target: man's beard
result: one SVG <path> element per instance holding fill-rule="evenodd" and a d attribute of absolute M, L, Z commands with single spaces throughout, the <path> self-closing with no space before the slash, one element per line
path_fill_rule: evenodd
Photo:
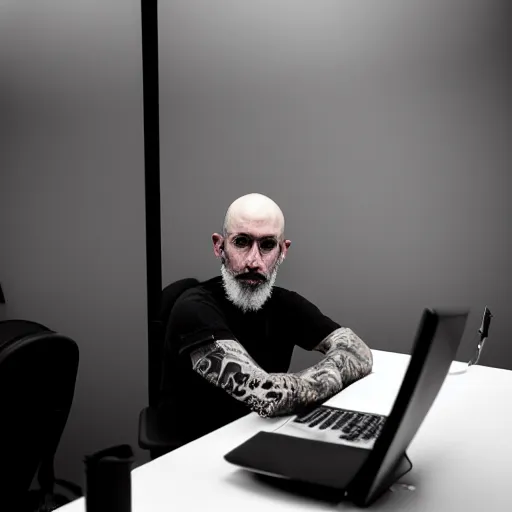
<path fill-rule="evenodd" d="M 276 279 L 279 265 L 278 262 L 267 277 L 255 286 L 243 281 L 243 277 L 249 276 L 249 274 L 236 274 L 229 270 L 223 261 L 221 267 L 221 271 L 224 289 L 230 301 L 245 312 L 250 311 L 256 311 L 260 309 L 270 297 L 272 293 L 272 289 Z"/>

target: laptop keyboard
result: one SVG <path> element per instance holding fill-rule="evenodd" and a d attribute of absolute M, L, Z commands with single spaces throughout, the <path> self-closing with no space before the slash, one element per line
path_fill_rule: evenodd
<path fill-rule="evenodd" d="M 367 447 L 373 446 L 374 442 L 381 432 L 387 416 L 333 408 L 326 406 L 320 406 L 313 411 L 304 415 L 297 416 L 292 422 L 303 429 L 306 427 L 311 431 L 323 432 L 327 434 L 332 441 L 334 436 L 343 444 L 363 445 Z"/>

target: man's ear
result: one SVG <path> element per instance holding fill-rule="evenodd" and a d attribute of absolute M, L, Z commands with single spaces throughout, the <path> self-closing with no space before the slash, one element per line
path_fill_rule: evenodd
<path fill-rule="evenodd" d="M 215 256 L 221 259 L 224 246 L 224 239 L 221 234 L 215 233 L 212 236 L 213 248 Z"/>
<path fill-rule="evenodd" d="M 283 249 L 280 256 L 281 262 L 285 259 L 289 248 L 291 244 L 291 240 L 285 240 L 283 244 Z"/>

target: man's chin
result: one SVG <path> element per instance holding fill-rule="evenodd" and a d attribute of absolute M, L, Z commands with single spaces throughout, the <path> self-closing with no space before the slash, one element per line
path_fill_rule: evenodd
<path fill-rule="evenodd" d="M 221 270 L 223 281 L 223 285 L 229 300 L 244 311 L 256 311 L 260 309 L 271 296 L 273 284 L 276 277 L 276 271 L 274 271 L 270 278 L 266 279 L 260 278 L 249 279 L 248 276 L 235 276 L 222 265 Z"/>

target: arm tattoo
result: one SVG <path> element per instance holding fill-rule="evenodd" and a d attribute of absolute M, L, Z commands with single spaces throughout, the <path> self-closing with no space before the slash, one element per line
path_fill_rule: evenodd
<path fill-rule="evenodd" d="M 268 373 L 261 369 L 242 346 L 235 340 L 219 340 L 193 351 L 191 357 L 193 369 L 211 383 L 223 389 L 236 399 L 242 401 L 253 411 L 264 417 L 292 414 L 311 404 L 324 400 L 342 388 L 342 382 L 339 372 L 335 371 L 335 362 L 327 362 L 324 368 L 326 378 L 317 373 L 313 379 L 308 376 L 303 377 L 292 373 Z"/>
<path fill-rule="evenodd" d="M 369 374 L 372 368 L 373 360 L 371 351 L 357 335 L 347 328 L 341 328 L 336 330 L 323 340 L 315 349 L 325 354 L 325 358 L 316 365 L 297 373 L 268 373 L 261 369 L 242 346 L 236 340 L 219 340 L 193 351 L 191 355 L 193 369 L 210 383 L 223 389 L 236 399 L 241 401 L 261 416 L 268 417 L 298 413 L 301 409 L 326 400 L 353 382 Z"/>
<path fill-rule="evenodd" d="M 373 359 L 371 351 L 367 345 L 350 329 L 346 328 L 339 328 L 326 337 L 315 349 L 325 354 L 325 358 L 317 364 L 309 368 L 298 373 L 302 378 L 306 377 L 314 379 L 324 379 L 334 381 L 339 377 L 341 379 L 343 388 L 371 373 L 373 363 Z"/>

